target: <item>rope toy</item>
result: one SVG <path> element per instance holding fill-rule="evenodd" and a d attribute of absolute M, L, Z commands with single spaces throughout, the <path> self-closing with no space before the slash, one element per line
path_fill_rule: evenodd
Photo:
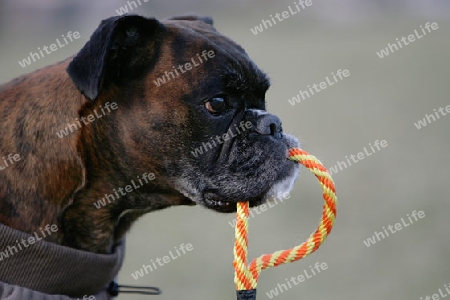
<path fill-rule="evenodd" d="M 290 249 L 277 251 L 271 254 L 265 254 L 255 259 L 247 266 L 248 230 L 249 202 L 238 202 L 237 207 L 234 252 L 234 262 L 236 291 L 238 300 L 252 300 L 256 299 L 256 289 L 259 276 L 262 270 L 302 259 L 317 250 L 331 231 L 337 214 L 336 210 L 337 198 L 334 183 L 328 171 L 318 159 L 301 149 L 297 148 L 289 149 L 288 158 L 297 162 L 303 165 L 307 168 L 316 176 L 319 181 L 323 191 L 323 197 L 325 202 L 323 206 L 322 218 L 318 227 L 303 244 Z"/>

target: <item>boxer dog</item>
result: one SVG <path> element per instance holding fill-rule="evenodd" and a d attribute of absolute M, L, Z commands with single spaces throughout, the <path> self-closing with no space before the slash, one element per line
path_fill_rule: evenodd
<path fill-rule="evenodd" d="M 177 205 L 200 205 L 220 213 L 235 212 L 237 201 L 249 201 L 251 206 L 260 205 L 272 197 L 290 191 L 297 176 L 299 165 L 287 159 L 287 148 L 298 147 L 297 139 L 283 133 L 280 119 L 265 110 L 265 95 L 270 81 L 238 44 L 216 31 L 209 17 L 176 17 L 160 21 L 135 15 L 124 15 L 104 20 L 76 56 L 13 80 L 0 88 L 0 223 L 30 234 L 50 224 L 56 224 L 59 230 L 45 238 L 50 242 L 96 253 L 108 253 L 115 241 L 120 240 L 136 219 L 146 213 Z M 100 199 L 107 199 L 104 205 L 95 205 Z"/>

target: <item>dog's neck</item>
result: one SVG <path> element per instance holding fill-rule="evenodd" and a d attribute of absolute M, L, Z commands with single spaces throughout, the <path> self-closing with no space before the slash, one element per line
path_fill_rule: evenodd
<path fill-rule="evenodd" d="M 79 155 L 83 162 L 86 183 L 74 194 L 72 204 L 66 208 L 59 218 L 64 231 L 61 243 L 71 247 L 101 253 L 108 252 L 116 241 L 121 239 L 135 221 L 144 214 L 153 211 L 180 204 L 190 204 L 182 194 L 175 193 L 162 183 L 165 175 L 158 173 L 157 177 L 151 170 L 145 169 L 139 170 L 139 166 L 132 167 L 133 163 L 126 160 L 127 145 L 122 144 L 119 130 L 115 127 L 117 123 L 121 123 L 121 119 L 130 117 L 121 115 L 122 111 L 118 110 L 112 119 L 105 118 L 82 128 L 80 134 L 78 147 Z M 116 98 L 122 96 L 116 91 L 104 94 L 101 99 L 97 99 L 96 105 L 85 109 L 81 114 L 95 114 L 94 110 L 99 110 L 107 104 L 116 103 Z"/>

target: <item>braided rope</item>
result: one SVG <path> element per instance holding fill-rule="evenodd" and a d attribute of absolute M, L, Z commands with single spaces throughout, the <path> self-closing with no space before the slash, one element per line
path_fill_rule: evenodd
<path fill-rule="evenodd" d="M 297 148 L 289 149 L 289 159 L 296 161 L 310 170 L 318 179 L 322 188 L 323 192 L 324 203 L 321 222 L 317 228 L 303 244 L 290 249 L 277 251 L 271 254 L 265 254 L 255 259 L 247 266 L 248 232 L 249 202 L 240 202 L 237 206 L 234 253 L 235 282 L 237 291 L 255 290 L 259 276 L 262 270 L 291 262 L 297 261 L 316 251 L 324 241 L 332 229 L 336 216 L 336 210 L 337 198 L 334 183 L 329 173 L 319 160 L 305 151 Z"/>

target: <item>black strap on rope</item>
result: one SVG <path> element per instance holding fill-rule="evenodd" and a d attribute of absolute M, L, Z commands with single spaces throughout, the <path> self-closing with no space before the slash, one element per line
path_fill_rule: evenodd
<path fill-rule="evenodd" d="M 156 287 L 144 287 L 138 286 L 118 285 L 116 282 L 112 281 L 109 285 L 107 289 L 110 295 L 114 297 L 116 297 L 120 292 L 120 294 L 124 293 L 128 293 L 144 295 L 159 295 L 163 292 L 158 288 Z"/>
<path fill-rule="evenodd" d="M 236 291 L 237 296 L 237 300 L 256 300 L 256 289 L 251 289 L 253 290 L 242 290 Z"/>

